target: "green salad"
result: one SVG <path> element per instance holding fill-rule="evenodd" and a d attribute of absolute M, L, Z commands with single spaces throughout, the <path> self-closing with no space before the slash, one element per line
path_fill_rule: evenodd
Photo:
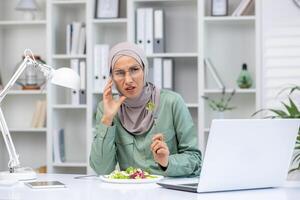
<path fill-rule="evenodd" d="M 153 179 L 158 177 L 154 175 L 150 175 L 150 173 L 139 168 L 129 167 L 124 171 L 115 170 L 109 175 L 108 176 L 109 179 Z"/>

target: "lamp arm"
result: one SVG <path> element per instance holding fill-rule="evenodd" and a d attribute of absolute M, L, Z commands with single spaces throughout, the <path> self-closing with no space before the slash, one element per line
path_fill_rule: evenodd
<path fill-rule="evenodd" d="M 25 70 L 27 65 L 26 64 L 30 58 L 31 57 L 26 57 L 23 61 L 20 66 L 9 81 L 5 86 L 3 90 L 1 91 L 0 96 L 0 104 L 5 97 L 10 89 L 14 84 L 20 76 L 24 70 Z"/>

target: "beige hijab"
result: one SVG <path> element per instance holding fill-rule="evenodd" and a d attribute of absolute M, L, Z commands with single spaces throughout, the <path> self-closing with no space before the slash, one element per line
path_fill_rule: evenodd
<path fill-rule="evenodd" d="M 109 60 L 110 74 L 114 66 L 118 59 L 124 56 L 129 56 L 136 60 L 143 68 L 144 76 L 144 87 L 139 97 L 132 99 L 127 98 L 120 108 L 118 114 L 121 123 L 124 128 L 129 132 L 134 135 L 140 135 L 148 131 L 152 126 L 157 115 L 159 108 L 160 93 L 160 89 L 156 87 L 151 83 L 146 81 L 148 73 L 148 64 L 147 59 L 143 50 L 136 45 L 128 42 L 124 42 L 116 45 L 110 50 L 109 56 Z M 154 109 L 149 109 L 148 103 L 151 102 L 155 104 Z"/>

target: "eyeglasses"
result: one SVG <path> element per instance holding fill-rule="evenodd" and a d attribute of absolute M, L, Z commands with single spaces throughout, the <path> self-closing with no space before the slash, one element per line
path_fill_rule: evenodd
<path fill-rule="evenodd" d="M 142 70 L 141 66 L 134 66 L 130 67 L 127 71 L 118 69 L 113 71 L 113 73 L 112 74 L 115 79 L 119 79 L 120 80 L 125 78 L 126 76 L 126 72 L 128 72 L 131 77 L 134 78 L 138 77 L 141 74 Z"/>

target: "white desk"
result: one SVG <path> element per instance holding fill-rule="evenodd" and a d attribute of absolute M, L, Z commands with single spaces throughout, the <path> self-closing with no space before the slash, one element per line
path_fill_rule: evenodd
<path fill-rule="evenodd" d="M 19 183 L 11 187 L 0 187 L 0 200 L 10 200 L 8 199 L 17 200 L 47 200 L 51 199 L 60 200 L 72 199 L 93 200 L 127 199 L 130 200 L 181 200 L 185 199 L 190 200 L 300 200 L 300 182 L 287 182 L 286 187 L 273 189 L 250 190 L 230 192 L 224 192 L 200 194 L 165 189 L 155 184 L 134 184 L 130 185 L 120 184 L 110 184 L 101 182 L 98 178 L 74 179 L 75 175 L 53 174 L 46 174 L 44 175 L 39 175 L 38 180 L 57 180 L 66 184 L 68 188 L 50 189 L 32 189 L 26 186 L 22 183 Z"/>

